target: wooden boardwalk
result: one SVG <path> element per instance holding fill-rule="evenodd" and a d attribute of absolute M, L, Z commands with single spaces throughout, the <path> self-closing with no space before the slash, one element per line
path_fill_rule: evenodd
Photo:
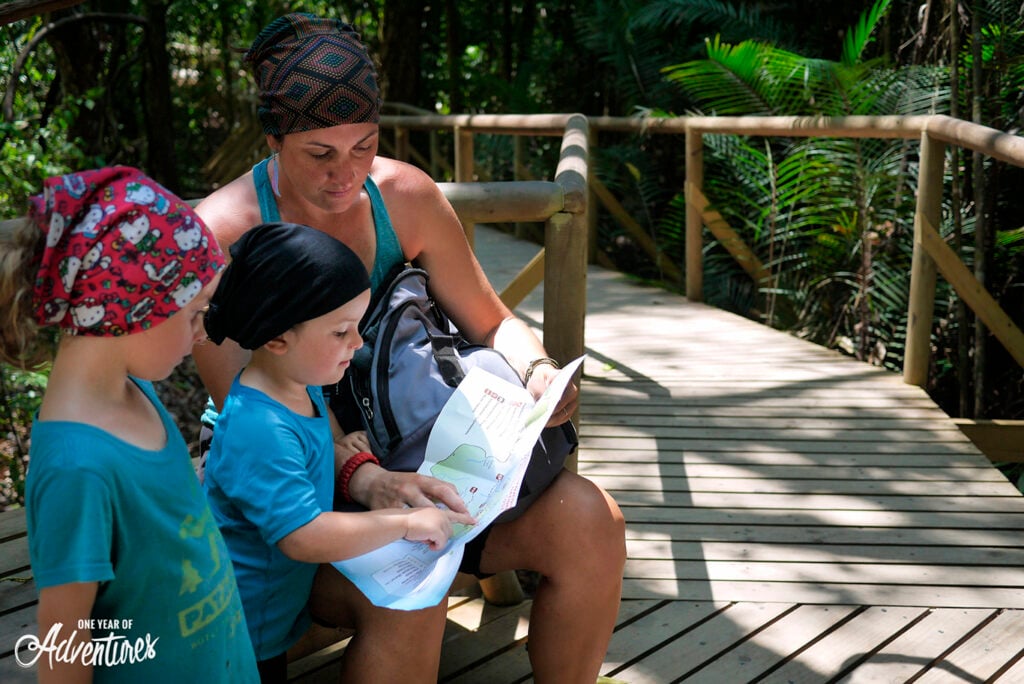
<path fill-rule="evenodd" d="M 580 472 L 600 483 L 617 498 L 627 518 L 628 556 L 619 620 L 601 674 L 632 684 L 677 682 L 1024 682 L 1024 497 L 1000 475 L 920 389 L 904 385 L 897 376 L 735 316 L 630 281 L 607 271 L 591 268 L 588 281 L 587 360 L 582 388 Z M 530 604 L 495 608 L 469 592 L 451 599 L 440 681 L 484 684 L 531 681 L 525 646 Z M 16 637 L 34 629 L 34 586 L 9 579 L 29 576 L 22 512 L 0 514 L 0 682 L 33 681 L 10 657 Z M 478 253 L 492 279 L 500 286 L 537 248 L 478 228 Z M 290 668 L 294 682 L 334 682 L 341 642 L 300 660 Z M 541 295 L 534 293 L 519 309 L 525 319 L 539 323 Z"/>

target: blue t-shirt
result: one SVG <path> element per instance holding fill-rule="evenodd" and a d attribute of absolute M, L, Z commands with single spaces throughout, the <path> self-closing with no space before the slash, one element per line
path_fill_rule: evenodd
<path fill-rule="evenodd" d="M 262 392 L 241 384 L 236 376 L 220 414 L 206 464 L 204 485 L 215 520 L 222 532 L 231 555 L 254 649 L 259 660 L 269 659 L 287 650 L 309 626 L 310 620 L 306 606 L 318 564 L 295 561 L 283 554 L 276 545 L 281 539 L 332 508 L 334 489 L 333 441 L 321 388 L 306 388 L 317 416 L 300 416 Z"/>
<path fill-rule="evenodd" d="M 111 656 L 119 653 L 114 644 L 152 643 L 142 661 L 114 666 L 94 664 L 94 682 L 255 682 L 259 679 L 229 556 L 194 472 L 184 440 L 148 382 L 134 380 L 160 414 L 168 443 L 159 451 L 144 450 L 92 425 L 74 422 L 36 420 L 33 426 L 26 490 L 26 506 L 30 556 L 36 584 L 40 589 L 76 582 L 99 582 L 91 617 L 92 637 L 95 641 L 113 635 Z M 45 653 L 35 666 L 49 667 Z M 123 654 L 108 662 L 122 663 L 127 659 Z"/>

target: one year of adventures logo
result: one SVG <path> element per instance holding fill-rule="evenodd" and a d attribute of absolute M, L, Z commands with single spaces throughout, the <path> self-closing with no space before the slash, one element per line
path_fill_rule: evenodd
<path fill-rule="evenodd" d="M 62 639 L 63 623 L 54 623 L 41 641 L 35 634 L 21 636 L 16 643 L 14 653 L 17 663 L 24 668 L 30 668 L 38 663 L 41 668 L 48 665 L 51 670 L 58 663 L 75 664 L 94 667 L 113 667 L 155 659 L 158 638 L 153 638 L 148 632 L 145 636 L 133 639 L 114 632 L 132 629 L 132 619 L 103 619 L 89 618 L 78 621 L 77 627 Z M 79 630 L 93 632 L 91 640 L 78 639 Z M 95 636 L 105 632 L 107 636 Z"/>

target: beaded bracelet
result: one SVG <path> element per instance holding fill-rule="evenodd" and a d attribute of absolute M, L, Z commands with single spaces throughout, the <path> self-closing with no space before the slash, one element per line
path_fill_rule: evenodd
<path fill-rule="evenodd" d="M 528 384 L 536 368 L 540 365 L 548 364 L 552 366 L 556 369 L 560 369 L 560 366 L 556 360 L 549 357 L 540 357 L 530 362 L 524 375 L 524 385 Z"/>
<path fill-rule="evenodd" d="M 349 484 L 352 477 L 357 468 L 368 462 L 380 465 L 379 461 L 372 453 L 366 452 L 358 452 L 349 458 L 342 466 L 337 478 L 337 485 L 340 490 L 342 498 L 347 502 L 354 502 L 349 492 Z"/>

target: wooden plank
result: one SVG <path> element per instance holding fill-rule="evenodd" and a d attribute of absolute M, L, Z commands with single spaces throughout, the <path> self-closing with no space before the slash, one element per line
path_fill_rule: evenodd
<path fill-rule="evenodd" d="M 479 663 L 485 662 L 492 657 L 508 648 L 513 644 L 526 638 L 529 627 L 529 614 L 533 602 L 527 601 L 502 614 L 498 618 L 487 621 L 471 633 L 460 632 L 458 642 L 450 633 L 450 624 L 446 630 L 444 652 L 440 669 L 439 680 L 451 680 Z M 517 678 L 531 671 L 527 660 L 524 672 L 520 672 L 511 678 Z"/>
<path fill-rule="evenodd" d="M 1002 670 L 994 681 L 998 681 L 1001 684 L 1015 684 L 1024 681 L 1024 652 L 1018 654 L 1017 659 L 1004 670 Z"/>
<path fill-rule="evenodd" d="M 955 678 L 961 681 L 985 681 L 998 672 L 1000 668 L 1024 652 L 1024 647 L 1020 642 L 1020 636 L 1024 631 L 1024 611 L 1017 610 L 1001 611 L 996 617 L 940 661 L 916 681 L 920 684 L 941 684 Z"/>
<path fill-rule="evenodd" d="M 627 577 L 623 580 L 623 599 L 662 599 L 688 601 L 730 601 L 741 603 L 770 600 L 778 603 L 823 604 L 847 603 L 862 605 L 940 607 L 955 608 L 1024 608 L 1024 592 L 1019 588 L 1003 588 L 873 584 L 817 584 L 800 581 L 796 576 L 789 582 L 733 581 L 711 579 L 691 580 L 671 580 Z"/>
<path fill-rule="evenodd" d="M 486 660 L 463 671 L 452 679 L 440 678 L 438 680 L 454 684 L 471 684 L 487 682 L 531 681 L 526 679 L 532 672 L 525 644 L 519 644 L 514 647 L 506 649 Z M 617 634 L 623 631 L 634 635 L 639 629 L 632 623 L 632 618 L 661 603 L 654 601 L 624 601 L 620 606 L 617 621 Z M 605 673 L 610 667 L 607 657 L 601 671 Z M 442 652 L 442 661 L 447 657 L 446 652 Z M 646 630 L 642 630 L 644 636 L 650 633 Z"/>
<path fill-rule="evenodd" d="M 983 498 L 942 495 L 929 496 L 875 495 L 869 496 L 818 494 L 788 494 L 724 492 L 675 492 L 653 493 L 614 490 L 613 494 L 620 507 L 637 507 L 658 506 L 685 509 L 692 507 L 727 509 L 802 510 L 845 511 L 876 510 L 899 511 L 932 511 L 941 515 L 965 512 L 985 512 L 1015 514 L 1024 514 L 1024 498 L 1017 496 L 987 497 Z"/>
<path fill-rule="evenodd" d="M 839 680 L 844 684 L 859 684 L 869 682 L 886 682 L 905 681 L 927 669 L 929 663 L 940 656 L 968 633 L 993 615 L 993 610 L 982 610 L 936 609 L 871 656 L 853 672 Z"/>
<path fill-rule="evenodd" d="M 31 575 L 29 558 L 28 541 L 26 536 L 12 538 L 0 545 L 0 578 L 13 574 L 26 575 Z"/>
<path fill-rule="evenodd" d="M 982 528 L 937 528 L 922 530 L 914 528 L 866 527 L 858 526 L 838 527 L 812 524 L 804 525 L 713 524 L 707 525 L 675 523 L 639 523 L 630 521 L 626 530 L 627 545 L 632 540 L 651 540 L 662 542 L 673 540 L 680 542 L 693 541 L 705 543 L 726 542 L 744 545 L 753 543 L 795 545 L 803 544 L 870 545 L 881 548 L 890 546 L 915 548 L 930 547 L 962 547 L 972 554 L 983 556 L 988 549 L 1020 546 L 1020 529 L 999 530 Z"/>
<path fill-rule="evenodd" d="M 819 635 L 850 615 L 855 609 L 851 606 L 800 606 L 753 634 L 746 640 L 687 678 L 687 682 L 714 684 L 729 682 L 751 681 L 771 669 L 806 644 L 816 639 Z"/>
<path fill-rule="evenodd" d="M 758 543 L 754 541 L 710 542 L 705 541 L 689 542 L 661 540 L 633 540 L 627 537 L 627 556 L 631 561 L 650 560 L 750 562 L 757 563 L 789 563 L 793 562 L 851 564 L 884 564 L 888 563 L 981 566 L 999 566 L 1024 567 L 1024 548 L 1004 547 L 987 548 L 960 546 L 929 546 L 905 544 L 891 544 L 885 545 Z M 964 542 L 971 540 L 965 535 Z"/>
<path fill-rule="evenodd" d="M 814 400 L 802 402 L 797 398 L 774 401 L 763 400 L 754 402 L 683 400 L 676 399 L 643 401 L 637 398 L 633 401 L 624 401 L 622 397 L 603 397 L 598 393 L 587 392 L 581 399 L 581 415 L 584 423 L 600 422 L 610 417 L 621 417 L 625 420 L 652 415 L 667 417 L 693 416 L 727 418 L 794 418 L 794 408 L 814 409 L 815 418 L 833 419 L 838 418 L 867 418 L 897 421 L 930 419 L 945 420 L 949 417 L 930 401 L 925 399 L 906 401 L 891 400 L 890 405 L 874 406 L 844 406 L 842 401 L 834 401 L 824 407 Z M 955 424 L 960 424 L 959 419 L 952 419 Z M 588 391 L 590 386 L 584 378 Z"/>
<path fill-rule="evenodd" d="M 933 467 L 898 465 L 869 465 L 854 467 L 843 465 L 808 465 L 748 462 L 744 463 L 694 462 L 608 461 L 594 461 L 587 458 L 580 458 L 580 473 L 595 481 L 601 478 L 663 478 L 684 477 L 695 479 L 709 478 L 747 480 L 786 480 L 800 486 L 802 480 L 818 480 L 826 477 L 831 481 L 851 481 L 874 480 L 890 482 L 932 484 L 942 482 L 995 482 L 1002 483 L 1008 481 L 999 471 L 990 467 L 937 466 Z"/>
<path fill-rule="evenodd" d="M 748 525 L 843 527 L 872 527 L 896 530 L 903 528 L 998 529 L 1024 531 L 1024 517 L 1019 513 L 948 512 L 912 511 L 899 512 L 882 510 L 833 510 L 825 509 L 810 511 L 798 507 L 794 510 L 722 510 L 707 508 L 678 509 L 660 506 L 631 508 L 625 512 L 628 523 L 675 523 L 684 522 L 717 525 L 723 524 Z"/>
<path fill-rule="evenodd" d="M 11 576 L 0 579 L 0 616 L 11 610 L 16 610 L 35 603 L 37 599 L 37 590 L 29 572 L 22 576 Z"/>
<path fill-rule="evenodd" d="M 911 446 L 896 454 L 872 450 L 861 444 L 848 446 L 848 450 L 823 452 L 810 448 L 799 450 L 785 450 L 773 445 L 764 445 L 759 449 L 752 445 L 742 451 L 720 447 L 716 450 L 699 447 L 683 449 L 667 447 L 660 450 L 654 449 L 641 450 L 625 446 L 619 449 L 595 448 L 586 444 L 588 438 L 584 435 L 580 451 L 580 463 L 610 463 L 616 466 L 635 463 L 639 464 L 722 465 L 802 465 L 820 467 L 858 467 L 877 466 L 927 470 L 931 468 L 951 467 L 980 469 L 992 473 L 997 473 L 990 462 L 976 451 L 958 453 L 940 452 L 935 448 L 915 448 L 916 453 L 910 451 Z"/>
<path fill-rule="evenodd" d="M 6 511 L 0 512 L 0 542 L 4 542 L 13 537 L 20 537 L 26 535 L 26 512 L 24 508 L 15 508 Z"/>
<path fill-rule="evenodd" d="M 38 627 L 36 617 L 36 608 L 33 604 L 4 615 L 0 619 L 0 657 L 5 657 L 12 654 L 17 641 L 24 635 L 32 635 L 38 633 Z M 30 657 L 29 653 L 22 653 L 22 657 Z"/>
<path fill-rule="evenodd" d="M 605 656 L 602 672 L 613 673 L 644 659 L 645 654 L 661 646 L 664 641 L 677 638 L 677 635 L 693 628 L 716 613 L 728 607 L 729 603 L 719 602 L 690 602 L 672 601 L 660 604 L 656 610 L 652 610 L 625 628 L 620 628 L 614 633 Z M 625 605 L 639 603 L 636 601 L 623 601 Z"/>
<path fill-rule="evenodd" d="M 787 440 L 762 440 L 754 439 L 742 440 L 721 438 L 695 439 L 674 439 L 643 436 L 617 437 L 591 437 L 584 432 L 581 436 L 581 450 L 603 451 L 610 456 L 629 452 L 642 453 L 644 459 L 655 457 L 661 452 L 691 452 L 724 453 L 724 457 L 734 462 L 747 458 L 755 458 L 754 454 L 765 453 L 777 454 L 781 452 L 800 455 L 834 455 L 838 460 L 850 455 L 850 450 L 862 454 L 882 454 L 890 456 L 889 462 L 909 456 L 928 455 L 933 457 L 933 464 L 948 463 L 948 459 L 959 456 L 969 456 L 958 463 L 979 463 L 983 465 L 988 461 L 970 443 L 922 442 L 905 442 L 891 441 L 847 443 L 831 439 L 795 441 Z"/>
<path fill-rule="evenodd" d="M 875 496 L 948 497 L 950 494 L 936 495 L 936 481 L 909 482 L 896 480 L 838 479 L 808 479 L 764 478 L 754 481 L 752 493 L 761 494 L 787 494 L 798 490 L 802 495 L 817 494 Z M 750 489 L 752 481 L 740 478 L 649 476 L 597 476 L 590 474 L 589 479 L 611 492 L 635 492 L 644 494 L 691 493 L 735 493 L 739 489 Z M 1020 492 L 1005 479 L 1001 481 L 963 482 L 957 484 L 954 497 L 1020 498 Z"/>
<path fill-rule="evenodd" d="M 1021 600 L 1024 601 L 1024 575 L 1018 566 L 992 565 L 936 565 L 903 563 L 809 562 L 804 561 L 774 562 L 744 562 L 712 560 L 690 561 L 675 559 L 628 559 L 623 574 L 628 578 L 668 580 L 698 580 L 706 578 L 726 582 L 754 581 L 759 582 L 803 582 L 829 584 L 866 584 L 956 586 L 996 588 L 1005 587 L 1021 589 Z"/>
<path fill-rule="evenodd" d="M 669 630 L 660 648 L 622 670 L 611 670 L 612 677 L 632 684 L 661 684 L 678 679 L 714 660 L 744 640 L 749 633 L 765 626 L 793 607 L 783 603 L 743 603 L 729 606 L 695 628 L 681 633 Z"/>
<path fill-rule="evenodd" d="M 800 426 L 796 427 L 787 427 L 783 425 L 771 430 L 755 427 L 719 427 L 712 425 L 671 425 L 648 427 L 640 425 L 622 426 L 588 425 L 586 432 L 588 443 L 605 438 L 620 439 L 653 438 L 661 441 L 714 439 L 720 436 L 727 441 L 774 441 L 833 440 L 845 443 L 872 442 L 888 442 L 900 445 L 917 442 L 937 442 L 947 445 L 954 443 L 973 446 L 968 437 L 959 431 L 955 425 L 937 426 L 933 429 L 876 429 L 870 430 Z"/>
<path fill-rule="evenodd" d="M 789 411 L 789 416 L 780 415 L 763 417 L 749 415 L 741 416 L 735 415 L 717 416 L 659 415 L 649 409 L 644 413 L 631 414 L 624 410 L 598 417 L 589 418 L 585 422 L 589 432 L 600 430 L 612 433 L 619 430 L 635 431 L 642 428 L 645 432 L 667 428 L 698 428 L 731 430 L 736 428 L 740 417 L 744 429 L 754 429 L 766 431 L 785 430 L 829 430 L 841 434 L 849 430 L 875 430 L 936 433 L 942 437 L 960 432 L 960 427 L 948 420 L 941 421 L 935 416 L 920 418 L 864 417 L 862 412 L 857 412 L 860 416 L 843 416 L 827 418 L 804 418 Z"/>
<path fill-rule="evenodd" d="M 18 665 L 13 656 L 0 658 L 0 682 L 7 684 L 35 684 L 37 681 L 36 670 L 23 668 Z"/>
<path fill-rule="evenodd" d="M 844 669 L 852 666 L 879 648 L 889 639 L 898 634 L 926 614 L 926 608 L 869 607 L 810 645 L 795 657 L 771 674 L 772 680 L 792 684 L 819 684 L 840 673 Z"/>

